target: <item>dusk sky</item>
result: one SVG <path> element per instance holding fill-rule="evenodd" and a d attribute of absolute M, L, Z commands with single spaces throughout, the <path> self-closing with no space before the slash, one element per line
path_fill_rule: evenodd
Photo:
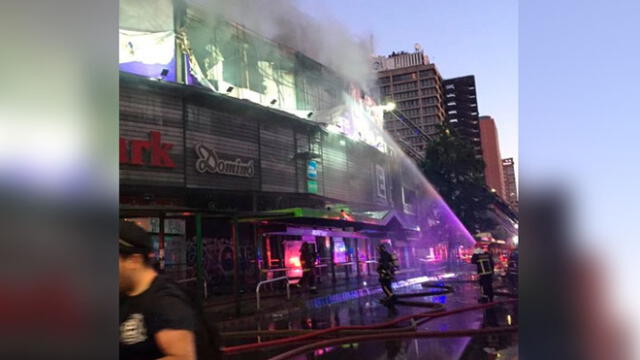
<path fill-rule="evenodd" d="M 560 1 L 546 0 L 517 1 L 513 0 L 475 1 L 471 0 L 402 0 L 394 2 L 369 0 L 298 0 L 302 7 L 320 17 L 332 16 L 350 28 L 355 35 L 374 34 L 377 53 L 385 55 L 398 50 L 412 51 L 414 43 L 419 42 L 445 78 L 470 74 L 476 75 L 480 114 L 490 114 L 496 119 L 503 157 L 514 156 L 523 180 L 519 190 L 530 195 L 548 188 L 558 189 L 571 200 L 570 233 L 575 236 L 576 253 L 592 256 L 606 286 L 602 293 L 621 319 L 628 319 L 629 338 L 635 347 L 636 358 L 640 358 L 640 336 L 638 261 L 640 250 L 637 201 L 640 197 L 638 150 L 640 123 L 637 118 L 639 72 L 637 68 L 640 5 L 639 1 L 571 0 Z M 519 119 L 522 136 L 520 143 L 521 154 L 518 158 L 518 135 Z M 522 108 L 522 119 L 518 118 L 519 104 Z M 538 239 L 524 240 L 533 243 Z"/>
<path fill-rule="evenodd" d="M 515 157 L 518 168 L 518 1 L 498 0 L 488 2 L 439 0 L 405 0 L 396 2 L 355 0 L 298 0 L 302 9 L 320 19 L 334 19 L 347 27 L 354 36 L 367 38 L 369 34 L 373 35 L 376 55 L 387 55 L 394 51 L 413 51 L 415 43 L 420 43 L 431 60 L 438 68 L 444 78 L 468 75 L 475 75 L 480 115 L 490 115 L 497 121 L 502 157 Z"/>

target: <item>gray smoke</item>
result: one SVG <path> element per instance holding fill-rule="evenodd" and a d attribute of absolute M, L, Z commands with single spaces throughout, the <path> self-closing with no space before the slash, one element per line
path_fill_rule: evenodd
<path fill-rule="evenodd" d="M 290 47 L 327 66 L 347 79 L 356 83 L 365 90 L 369 90 L 375 77 L 370 65 L 370 57 L 372 50 L 368 40 L 353 36 L 344 25 L 332 20 L 319 20 L 311 17 L 298 9 L 295 0 L 188 0 L 189 2 L 201 7 L 211 16 L 220 16 L 228 20 L 239 24 L 274 41 Z"/>

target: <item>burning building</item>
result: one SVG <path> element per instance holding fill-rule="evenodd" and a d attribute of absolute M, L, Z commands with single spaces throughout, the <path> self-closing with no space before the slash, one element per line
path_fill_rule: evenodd
<path fill-rule="evenodd" d="M 380 241 L 391 242 L 405 268 L 419 267 L 421 260 L 436 266 L 473 240 L 421 174 L 383 130 L 383 111 L 363 82 L 358 82 L 292 48 L 266 38 L 188 2 L 177 6 L 171 1 L 121 1 L 120 56 L 120 216 L 138 223 L 154 235 L 157 257 L 167 273 L 179 278 L 195 278 L 207 284 L 208 291 L 225 292 L 256 283 L 265 274 L 287 273 L 293 277 L 300 265 L 297 253 L 302 242 L 311 243 L 318 251 L 320 268 L 330 278 L 354 277 L 374 271 L 375 247 Z"/>

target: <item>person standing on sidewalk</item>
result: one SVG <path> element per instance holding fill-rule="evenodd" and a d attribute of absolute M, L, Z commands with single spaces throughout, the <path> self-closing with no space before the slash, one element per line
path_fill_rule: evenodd
<path fill-rule="evenodd" d="M 303 242 L 300 252 L 300 259 L 303 271 L 303 275 L 302 280 L 308 287 L 311 294 L 317 294 L 317 290 L 315 282 L 315 264 L 317 256 L 316 252 L 310 244 L 306 242 Z"/>
<path fill-rule="evenodd" d="M 204 328 L 203 320 L 194 309 L 191 299 L 181 290 L 177 284 L 163 275 L 159 275 L 154 268 L 149 255 L 153 250 L 151 238 L 145 230 L 133 223 L 121 220 L 119 224 L 119 279 L 120 297 L 119 312 L 120 336 L 119 347 L 120 359 L 133 359 L 138 360 L 155 359 L 194 360 L 198 357 L 211 359 L 218 358 L 210 337 Z"/>
<path fill-rule="evenodd" d="M 493 302 L 493 286 L 494 264 L 491 254 L 487 250 L 483 250 L 479 245 L 474 251 L 470 262 L 477 265 L 477 272 L 481 289 L 482 295 L 480 299 L 480 303 Z"/>
<path fill-rule="evenodd" d="M 377 271 L 379 276 L 379 281 L 386 297 L 381 302 L 385 305 L 393 305 L 396 298 L 393 292 L 392 283 L 395 277 L 395 271 L 397 267 L 395 256 L 387 250 L 383 243 L 378 246 L 379 254 Z"/>

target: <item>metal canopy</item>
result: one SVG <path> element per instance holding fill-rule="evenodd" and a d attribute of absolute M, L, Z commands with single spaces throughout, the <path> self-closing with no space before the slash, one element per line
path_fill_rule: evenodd
<path fill-rule="evenodd" d="M 143 217 L 162 216 L 166 218 L 181 218 L 199 215 L 203 218 L 211 218 L 228 219 L 238 223 L 251 223 L 268 222 L 292 224 L 303 226 L 314 226 L 326 228 L 341 229 L 345 231 L 381 232 L 396 231 L 417 231 L 414 227 L 408 226 L 394 210 L 360 211 L 352 211 L 347 207 L 334 206 L 328 209 L 306 208 L 301 207 L 253 212 L 227 212 L 208 210 L 197 210 L 192 208 L 170 207 L 160 207 L 130 206 L 122 205 L 120 209 L 120 217 Z"/>

